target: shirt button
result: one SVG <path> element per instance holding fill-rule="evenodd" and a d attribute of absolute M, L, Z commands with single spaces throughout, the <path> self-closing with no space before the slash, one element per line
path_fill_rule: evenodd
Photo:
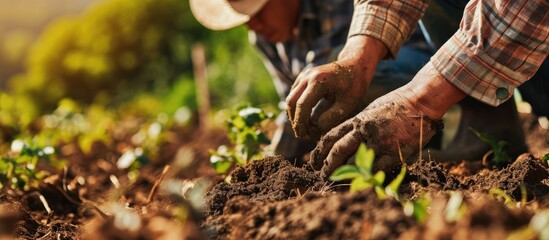
<path fill-rule="evenodd" d="M 496 97 L 501 100 L 502 100 L 506 99 L 509 95 L 509 93 L 506 88 L 502 87 L 496 89 Z"/>

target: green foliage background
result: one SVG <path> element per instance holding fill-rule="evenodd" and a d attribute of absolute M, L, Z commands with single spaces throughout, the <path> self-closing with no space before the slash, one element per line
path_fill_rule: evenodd
<path fill-rule="evenodd" d="M 196 100 L 190 51 L 194 44 L 201 43 L 206 46 L 211 99 L 213 109 L 227 108 L 239 102 L 246 101 L 256 105 L 275 104 L 278 100 L 269 76 L 255 50 L 248 42 L 246 28 L 242 27 L 220 32 L 214 32 L 204 28 L 196 22 L 189 9 L 188 0 L 110 0 L 108 1 L 96 1 L 85 11 L 78 15 L 59 17 L 47 26 L 29 51 L 22 72 L 9 78 L 8 89 L 10 95 L 15 95 L 14 103 L 24 103 L 17 107 L 12 107 L 11 111 L 25 111 L 27 115 L 36 116 L 53 110 L 62 98 L 71 98 L 83 104 L 98 103 L 114 106 L 151 97 L 161 102 L 161 111 L 172 113 L 182 106 L 196 109 Z"/>

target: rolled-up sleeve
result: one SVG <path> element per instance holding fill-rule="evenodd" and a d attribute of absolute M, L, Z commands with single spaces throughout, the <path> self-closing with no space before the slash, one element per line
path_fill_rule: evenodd
<path fill-rule="evenodd" d="M 397 55 L 398 51 L 402 45 L 410 36 L 414 31 L 428 4 L 429 0 L 355 0 L 355 8 L 353 18 L 349 32 L 349 37 L 360 35 L 366 35 L 380 40 L 388 47 L 389 51 L 387 58 L 394 59 Z"/>
<path fill-rule="evenodd" d="M 497 106 L 511 97 L 514 89 L 531 78 L 549 54 L 549 0 L 471 0 L 466 6 L 459 30 L 437 52 L 431 59 L 434 66 L 445 78 L 466 93 L 475 98 L 490 105 Z"/>

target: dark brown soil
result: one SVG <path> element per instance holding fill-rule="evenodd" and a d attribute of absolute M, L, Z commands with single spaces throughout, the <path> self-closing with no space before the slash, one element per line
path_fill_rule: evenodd
<path fill-rule="evenodd" d="M 255 161 L 245 168 L 236 168 L 231 173 L 230 183 L 223 181 L 224 176 L 217 176 L 209 164 L 208 150 L 226 143 L 223 132 L 215 131 L 206 133 L 191 129 L 172 133 L 171 140 L 160 147 L 156 159 L 141 168 L 135 181 L 130 181 L 127 171 L 116 168 L 116 162 L 126 141 L 122 137 L 109 146 L 94 142 L 91 154 L 85 155 L 73 142 L 59 147 L 68 164 L 66 168 L 41 181 L 39 186 L 28 191 L 4 190 L 0 193 L 0 239 L 262 239 L 504 239 L 510 234 L 526 226 L 534 214 L 549 207 L 549 167 L 538 159 L 548 151 L 547 131 L 539 128 L 532 119 L 525 127 L 529 137 L 528 142 L 532 155 L 522 155 L 510 166 L 500 169 L 477 162 L 465 162 L 455 165 L 437 163 L 424 159 L 408 167 L 407 175 L 400 189 L 401 203 L 392 198 L 379 199 L 373 190 L 366 190 L 353 193 L 348 191 L 348 184 L 327 182 L 306 165 L 300 168 L 279 157 L 269 157 Z M 214 184 L 207 189 L 205 208 L 198 207 L 180 191 L 189 183 L 196 184 L 200 179 Z M 417 200 L 423 196 L 431 200 L 429 215 L 423 223 L 414 218 L 405 214 L 404 202 Z M 446 214 L 450 197 L 453 192 L 459 192 L 463 198 L 464 213 L 455 219 L 449 219 Z M 164 176 L 162 183 L 173 181 L 177 194 L 172 194 L 161 186 L 155 195 L 149 196 L 160 177 Z M 489 191 L 499 188 L 514 200 L 511 204 L 505 204 L 500 196 L 490 196 Z M 165 176 L 161 173 L 167 163 L 173 167 Z M 40 196 L 46 200 L 50 214 Z M 138 218 L 138 225 L 131 223 Z"/>
<path fill-rule="evenodd" d="M 455 167 L 449 169 L 440 164 L 427 161 L 420 161 L 409 167 L 407 176 L 401 188 L 401 193 L 405 200 L 412 200 L 424 195 L 432 199 L 431 214 L 425 224 L 421 224 L 404 214 L 403 205 L 392 198 L 380 200 L 373 191 L 367 190 L 353 193 L 340 191 L 343 187 L 331 187 L 314 172 L 305 168 L 294 167 L 288 161 L 278 158 L 266 158 L 255 162 L 246 168 L 238 168 L 232 174 L 232 184 L 220 183 L 207 194 L 207 217 L 203 225 L 211 239 L 408 239 L 503 239 L 514 231 L 528 224 L 534 211 L 523 208 L 510 208 L 502 202 L 490 197 L 488 193 L 491 189 L 499 188 L 518 202 L 522 201 L 521 187 L 523 183 L 527 193 L 525 201 L 538 208 L 546 208 L 549 197 L 549 169 L 538 160 L 531 157 L 521 157 L 513 164 L 503 169 L 483 169 L 472 175 L 463 175 L 455 174 Z M 443 214 L 451 191 L 460 192 L 464 197 L 464 204 L 468 209 L 465 215 L 454 222 L 445 221 Z M 462 164 L 459 168 L 465 168 Z"/>

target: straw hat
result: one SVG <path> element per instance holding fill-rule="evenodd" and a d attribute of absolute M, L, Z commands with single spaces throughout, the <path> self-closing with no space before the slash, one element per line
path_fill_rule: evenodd
<path fill-rule="evenodd" d="M 245 23 L 249 21 L 251 16 L 255 14 L 266 4 L 268 0 L 189 0 L 192 13 L 199 22 L 206 27 L 213 30 L 225 30 Z"/>

